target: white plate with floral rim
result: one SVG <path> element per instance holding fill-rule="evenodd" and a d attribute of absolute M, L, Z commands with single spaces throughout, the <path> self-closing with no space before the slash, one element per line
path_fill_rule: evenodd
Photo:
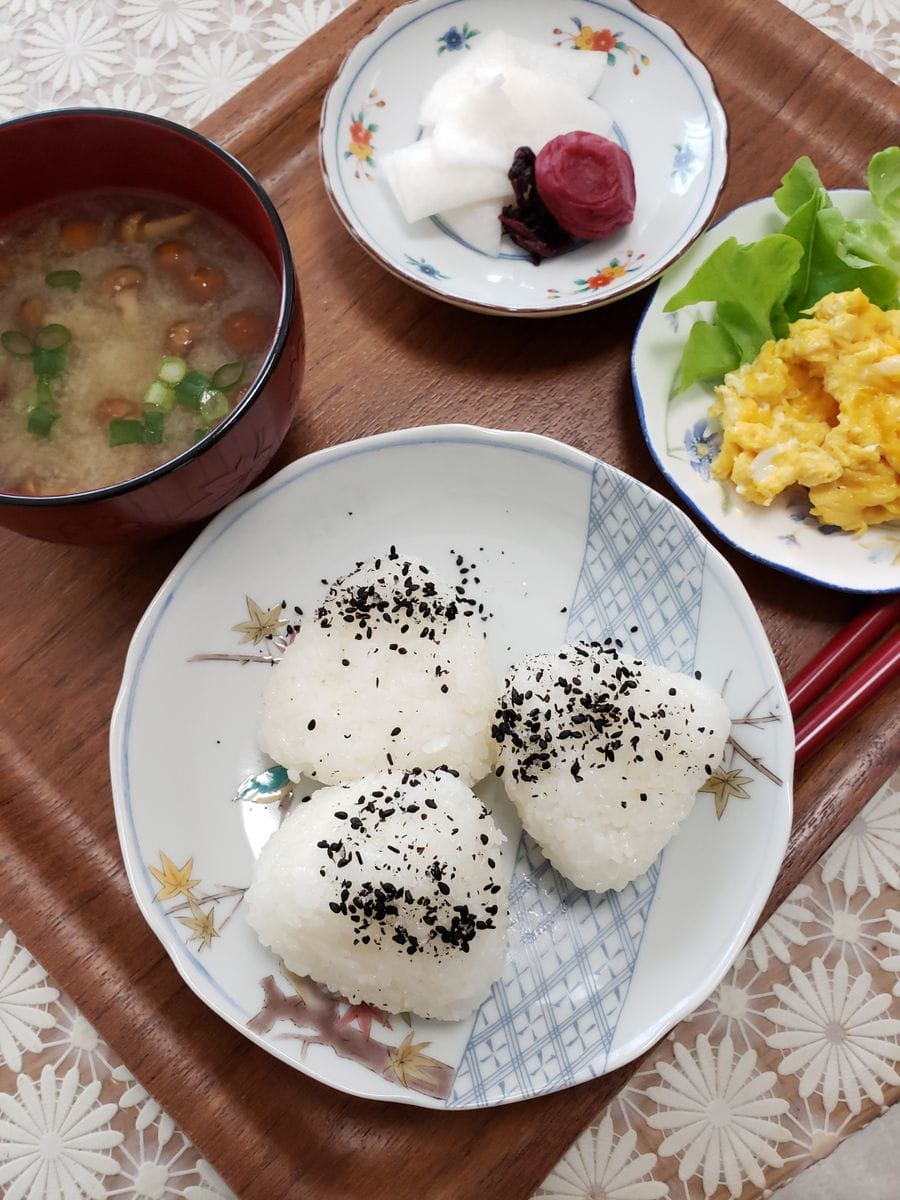
<path fill-rule="evenodd" d="M 710 75 L 673 29 L 624 0 L 415 0 L 394 10 L 348 54 L 325 100 L 320 129 L 320 155 L 328 195 L 349 232 L 389 271 L 428 293 L 464 307 L 496 313 L 541 316 L 574 312 L 609 303 L 648 284 L 679 256 L 708 223 L 725 179 L 727 159 L 727 122 Z M 404 220 L 379 167 L 383 154 L 414 142 L 421 132 L 417 119 L 420 102 L 439 73 L 495 28 L 559 49 L 560 54 L 595 53 L 606 56 L 607 67 L 594 99 L 612 114 L 615 136 L 631 157 L 635 168 L 637 203 L 633 223 L 608 239 L 584 245 L 536 267 L 519 248 L 504 238 L 500 257 L 490 257 L 472 248 L 443 224 L 429 218 L 410 224 Z"/>
<path fill-rule="evenodd" d="M 799 487 L 783 494 L 766 508 L 743 501 L 730 482 L 712 479 L 710 469 L 721 439 L 721 426 L 707 419 L 713 390 L 699 383 L 675 398 L 669 394 L 686 337 L 695 319 L 710 319 L 715 306 L 701 303 L 668 314 L 662 310 L 669 298 L 682 288 L 700 263 L 722 242 L 733 235 L 743 244 L 781 230 L 785 220 L 771 199 L 760 199 L 738 208 L 710 229 L 662 279 L 647 306 L 635 336 L 632 353 L 632 382 L 645 439 L 660 469 L 685 500 L 720 536 L 745 554 L 779 570 L 838 590 L 871 594 L 900 591 L 900 525 L 871 526 L 864 535 L 852 535 L 832 526 L 823 525 L 810 515 L 806 490 Z M 849 217 L 875 216 L 868 191 L 837 188 L 830 193 L 836 205 Z"/>
<path fill-rule="evenodd" d="M 775 879 L 790 827 L 793 731 L 780 676 L 755 610 L 732 569 L 675 506 L 637 482 L 577 450 L 535 435 L 441 425 L 388 434 L 328 449 L 299 460 L 222 512 L 199 537 L 152 601 L 132 640 L 111 728 L 111 776 L 123 856 L 137 904 L 184 978 L 209 1007 L 271 1053 L 323 1082 L 361 1096 L 446 1108 L 491 1106 L 567 1087 L 615 1068 L 639 1055 L 711 992 L 747 938 Z M 504 863 L 511 876 L 511 932 L 505 973 L 472 1019 L 448 1024 L 358 1007 L 286 972 L 247 926 L 242 901 L 254 858 L 290 806 L 288 779 L 255 746 L 256 709 L 267 671 L 328 581 L 393 543 L 456 582 L 462 557 L 467 588 L 486 606 L 485 633 L 499 675 L 524 652 L 615 634 L 631 652 L 704 677 L 722 690 L 735 720 L 732 741 L 685 825 L 647 874 L 618 894 L 581 893 L 554 871 L 522 831 L 496 777 L 478 787 L 507 835 Z"/>

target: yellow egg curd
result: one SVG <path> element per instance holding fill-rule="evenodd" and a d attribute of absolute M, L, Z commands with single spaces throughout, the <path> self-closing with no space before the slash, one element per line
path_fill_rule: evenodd
<path fill-rule="evenodd" d="M 862 534 L 868 526 L 900 518 L 900 310 L 882 311 L 858 290 L 826 295 L 804 317 L 791 324 L 787 338 L 765 343 L 756 359 L 725 376 L 709 414 L 719 419 L 723 429 L 722 449 L 713 462 L 712 473 L 719 480 L 731 479 L 743 499 L 766 506 L 785 489 L 798 483 L 808 489 L 812 514 L 822 523 Z"/>

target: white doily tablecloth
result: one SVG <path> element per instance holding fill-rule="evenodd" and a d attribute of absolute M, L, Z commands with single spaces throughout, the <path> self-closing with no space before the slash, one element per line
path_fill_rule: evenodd
<path fill-rule="evenodd" d="M 877 796 L 746 950 L 713 997 L 677 1030 L 597 1122 L 576 1141 L 537 1194 L 550 1200 L 648 1200 L 758 1196 L 827 1151 L 900 1093 L 900 1026 L 895 999 L 900 992 L 900 774 Z M 0 922 L 0 1186 L 8 1200 L 54 1200 L 78 1196 L 200 1200 L 232 1200 L 230 1191 L 10 930 Z M 54 107 L 95 104 L 132 108 L 195 124 L 348 5 L 342 0 L 0 0 L 0 120 Z M 900 0 L 787 0 L 789 6 L 895 82 L 900 82 Z"/>

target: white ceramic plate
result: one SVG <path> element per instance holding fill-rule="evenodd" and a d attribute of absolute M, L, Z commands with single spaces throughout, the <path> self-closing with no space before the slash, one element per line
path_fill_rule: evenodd
<path fill-rule="evenodd" d="M 347 228 L 384 267 L 413 285 L 450 302 L 485 311 L 529 315 L 550 315 L 599 306 L 640 289 L 660 274 L 707 225 L 726 175 L 727 122 L 708 72 L 670 27 L 647 15 L 627 0 L 416 0 L 397 9 L 349 53 L 326 99 L 321 121 L 320 152 L 328 195 Z M 436 77 L 494 28 L 534 41 L 558 46 L 560 54 L 601 53 L 609 63 L 595 98 L 615 119 L 615 135 L 633 159 L 638 203 L 632 224 L 608 239 L 583 246 L 537 267 L 507 238 L 500 258 L 485 257 L 430 219 L 406 223 L 382 175 L 381 156 L 418 139 L 418 106 Z M 579 50 L 579 44 L 596 44 L 603 49 Z"/>
<path fill-rule="evenodd" d="M 777 569 L 843 591 L 865 593 L 891 592 L 900 589 L 900 529 L 896 524 L 872 527 L 860 537 L 820 524 L 810 515 L 803 488 L 781 496 L 767 509 L 743 500 L 731 484 L 710 478 L 710 463 L 718 451 L 719 428 L 706 419 L 713 391 L 699 384 L 670 400 L 670 390 L 685 339 L 695 319 L 712 317 L 713 304 L 693 305 L 668 315 L 662 311 L 669 298 L 682 288 L 699 264 L 726 239 L 733 236 L 745 244 L 782 229 L 784 218 L 771 199 L 761 199 L 737 209 L 707 232 L 660 282 L 647 307 L 635 337 L 632 354 L 632 381 L 645 438 L 659 467 L 679 493 L 716 532 L 742 552 Z M 850 217 L 874 215 L 868 192 L 847 189 L 831 192 L 837 206 Z"/>
<path fill-rule="evenodd" d="M 275 1055 L 331 1085 L 363 1096 L 441 1107 L 483 1107 L 552 1091 L 601 1074 L 634 1058 L 709 994 L 747 938 L 772 885 L 785 847 L 791 816 L 792 728 L 780 677 L 755 610 L 732 570 L 679 510 L 646 487 L 574 449 L 536 436 L 454 425 L 410 430 L 335 447 L 300 460 L 228 508 L 210 524 L 161 588 L 134 635 L 112 724 L 111 767 L 116 813 L 127 871 L 138 905 L 185 979 L 210 1008 Z M 311 984 L 289 979 L 245 923 L 242 899 L 258 851 L 280 821 L 285 805 L 233 799 L 243 782 L 272 767 L 254 745 L 258 697 L 269 667 L 256 659 L 278 656 L 297 606 L 308 611 L 324 593 L 323 583 L 393 543 L 455 580 L 457 554 L 477 568 L 465 578 L 492 616 L 484 626 L 498 673 L 523 654 L 574 639 L 619 635 L 632 652 L 686 671 L 698 670 L 723 693 L 737 722 L 725 762 L 682 830 L 648 874 L 620 893 L 583 894 L 552 870 L 519 826 L 496 778 L 480 789 L 508 836 L 505 863 L 512 877 L 510 940 L 506 973 L 471 1021 L 443 1023 L 355 1009 Z M 269 801 L 281 781 L 270 773 L 257 784 Z"/>

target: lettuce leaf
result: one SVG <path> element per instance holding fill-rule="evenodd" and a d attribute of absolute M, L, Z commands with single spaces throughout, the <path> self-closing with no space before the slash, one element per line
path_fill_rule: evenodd
<path fill-rule="evenodd" d="M 799 159 L 783 178 L 782 185 L 774 194 L 775 203 L 789 218 L 781 231 L 783 235 L 793 237 L 803 246 L 804 253 L 784 300 L 785 310 L 790 321 L 795 320 L 826 294 L 861 289 L 875 305 L 886 308 L 897 295 L 897 279 L 894 271 L 861 252 L 864 246 L 851 247 L 846 241 L 848 222 L 833 204 L 811 160 L 804 157 Z M 868 230 L 863 235 L 871 238 L 874 231 Z"/>
<path fill-rule="evenodd" d="M 817 170 L 808 156 L 801 156 L 793 165 L 781 181 L 781 185 L 772 196 L 776 205 L 785 216 L 790 217 L 817 195 L 824 196 L 827 205 L 831 203 Z"/>
<path fill-rule="evenodd" d="M 845 252 L 870 263 L 877 264 L 900 277 L 900 147 L 891 147 L 873 156 L 868 169 L 868 183 L 873 202 L 880 215 L 879 220 L 863 219 L 846 221 L 841 246 Z"/>
<path fill-rule="evenodd" d="M 870 192 L 875 206 L 886 220 L 900 223 L 900 147 L 893 146 L 875 154 L 869 164 L 867 178 Z"/>
<path fill-rule="evenodd" d="M 736 369 L 741 363 L 740 353 L 732 338 L 721 324 L 713 324 L 703 320 L 697 320 L 690 329 L 673 386 L 673 394 L 678 394 L 697 382 L 703 382 L 713 379 L 721 379 L 729 372 Z"/>
<path fill-rule="evenodd" d="M 741 364 L 755 359 L 764 343 L 773 337 L 772 317 L 797 269 L 804 250 L 795 239 L 776 233 L 748 245 L 741 245 L 732 237 L 723 242 L 698 269 L 683 289 L 670 298 L 663 309 L 668 312 L 692 304 L 708 301 L 716 303 L 716 325 L 700 322 L 694 325 L 706 326 L 697 335 L 691 329 L 677 373 L 676 391 L 680 391 L 696 380 L 718 379 Z"/>
<path fill-rule="evenodd" d="M 896 301 L 898 293 L 898 274 L 885 265 L 875 265 L 867 253 L 849 252 L 846 245 L 847 221 L 834 207 L 819 212 L 817 220 L 818 234 L 814 248 L 808 291 L 800 310 L 807 309 L 828 293 L 849 291 L 859 288 L 866 294 L 872 303 L 882 308 L 891 307 Z"/>
<path fill-rule="evenodd" d="M 754 359 L 766 340 L 787 336 L 789 324 L 829 293 L 861 289 L 873 303 L 885 309 L 898 307 L 900 284 L 900 147 L 890 147 L 872 157 L 868 170 L 870 194 L 880 217 L 874 220 L 847 220 L 833 203 L 811 159 L 801 156 L 784 176 L 772 199 L 787 219 L 780 232 L 742 246 L 732 237 L 717 248 L 676 295 L 668 300 L 664 312 L 705 301 L 716 303 L 715 322 L 697 321 L 689 333 L 676 374 L 673 395 L 700 381 L 720 381 L 728 371 Z"/>

